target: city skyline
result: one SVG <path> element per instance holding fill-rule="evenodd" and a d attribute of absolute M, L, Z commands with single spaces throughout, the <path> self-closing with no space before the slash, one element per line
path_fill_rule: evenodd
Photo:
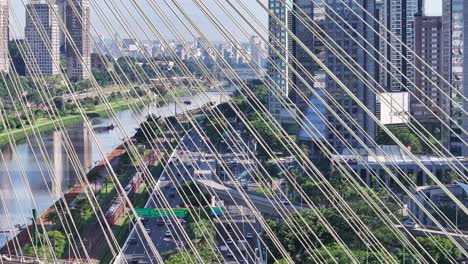
<path fill-rule="evenodd" d="M 194 21 L 200 26 L 202 26 L 204 34 L 213 41 L 221 42 L 225 41 L 203 14 L 191 0 L 181 0 L 180 3 Z M 96 1 L 91 1 L 91 35 L 102 35 L 105 37 L 112 37 L 114 32 L 109 33 L 105 26 L 103 26 L 95 9 Z M 244 1 L 245 6 L 266 26 L 268 16 L 266 11 L 254 1 Z M 21 28 L 24 28 L 25 14 L 25 10 L 22 1 L 10 1 L 11 8 L 18 18 Z M 98 5 L 100 9 L 106 11 L 107 17 L 113 25 L 118 25 L 118 18 L 113 14 L 105 3 L 99 1 Z M 142 9 L 146 11 L 155 25 L 161 25 L 162 23 L 152 10 L 150 6 L 146 3 L 141 3 Z M 235 27 L 233 23 L 226 19 L 226 26 L 237 30 L 232 32 L 237 38 L 243 41 L 248 42 L 250 38 L 246 38 L 242 32 Z M 129 0 L 122 0 L 121 4 L 119 0 L 114 3 L 120 11 L 127 9 L 136 12 Z M 205 3 L 209 9 L 220 17 L 225 17 L 224 12 L 212 2 L 210 3 Z M 145 35 L 137 26 L 134 22 L 132 22 L 130 17 L 126 16 L 139 38 L 146 39 Z M 168 7 L 161 3 L 160 5 L 165 14 L 168 15 L 170 20 L 175 21 L 176 19 Z M 159 28 L 161 29 L 166 38 L 172 39 L 172 35 L 164 27 Z M 189 40 L 191 37 L 190 33 L 179 27 L 181 34 Z M 117 33 L 122 34 L 122 38 L 126 37 L 124 28 L 117 28 Z M 266 5 L 268 0 L 260 0 Z M 21 39 L 24 35 L 15 36 Z M 239 20 L 239 15 L 235 17 Z M 15 37 L 10 34 L 10 38 Z M 251 31 L 252 35 L 255 32 Z"/>
<path fill-rule="evenodd" d="M 185 9 L 193 12 L 188 14 L 196 21 L 199 20 L 199 24 L 210 25 L 209 29 L 205 32 L 210 39 L 210 40 L 218 42 L 223 42 L 224 40 L 207 21 L 206 17 L 200 12 L 192 0 L 182 0 L 181 3 L 188 7 Z M 264 26 L 267 27 L 268 19 L 268 14 L 259 4 L 254 1 L 244 1 L 244 3 L 249 9 L 259 20 L 263 22 Z M 442 0 L 425 0 L 425 13 L 428 15 L 442 15 Z M 10 1 L 11 9 L 17 16 L 22 28 L 24 28 L 25 14 L 24 6 L 22 1 Z M 97 34 L 103 35 L 105 37 L 111 37 L 108 33 L 104 26 L 97 24 L 96 11 L 91 7 L 91 20 L 92 26 L 96 27 L 97 33 L 91 28 L 91 32 L 93 36 Z M 243 41 L 247 42 L 249 40 L 239 31 L 234 31 L 233 34 Z M 213 8 L 216 6 L 212 3 L 207 3 L 208 7 L 212 8 L 212 11 L 222 14 L 219 8 Z M 126 7 L 130 5 L 130 0 L 122 0 Z M 264 5 L 267 6 L 267 0 L 261 0 Z M 155 16 L 149 16 L 159 22 L 160 20 L 155 18 Z M 101 3 L 99 8 L 105 8 L 105 6 Z M 185 31 L 184 36 L 189 37 L 189 34 Z M 141 32 L 137 36 L 142 37 L 144 36 Z M 141 4 L 148 8 L 146 2 Z M 19 35 L 18 38 L 24 37 L 24 35 Z M 115 21 L 115 17 L 109 17 Z M 227 23 L 229 27 L 233 23 Z M 168 37 L 171 35 L 166 31 Z M 123 30 L 118 33 L 122 34 Z M 261 32 L 265 34 L 266 36 L 266 32 Z M 232 28 L 236 29 L 238 28 L 234 27 Z M 230 22 L 226 20 L 225 22 Z"/>
<path fill-rule="evenodd" d="M 378 263 L 463 263 L 468 257 L 468 47 L 468 0 L 20 0 L 0 0 L 0 38 L 7 58 L 0 57 L 0 184 L 0 258 L 9 263 L 168 263 L 247 264 Z M 26 1 L 26 18 L 5 11 L 5 2 L 19 13 Z M 8 42 L 8 27 L 17 29 L 15 37 L 25 37 Z M 9 72 L 1 71 L 2 64 L 11 68 Z"/>

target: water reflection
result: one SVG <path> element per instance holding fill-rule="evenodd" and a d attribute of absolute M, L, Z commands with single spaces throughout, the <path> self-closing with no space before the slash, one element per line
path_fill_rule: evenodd
<path fill-rule="evenodd" d="M 39 142 L 31 136 L 31 145 L 27 141 L 17 142 L 17 156 L 8 145 L 0 149 L 0 192 L 2 200 L 0 204 L 0 231 L 9 230 L 9 225 L 30 223 L 32 209 L 37 208 L 40 215 L 50 206 L 54 200 L 58 199 L 61 193 L 66 191 L 78 181 L 77 176 L 62 143 L 63 136 L 61 132 L 54 131 L 52 132 L 42 133 L 42 142 L 47 158 L 51 160 L 47 164 L 41 154 Z M 148 115 L 147 109 L 139 109 L 137 116 L 132 111 L 128 110 L 117 112 L 116 115 L 122 126 L 111 130 L 95 129 L 94 133 L 103 152 L 107 153 L 122 143 L 122 130 L 129 136 L 133 135 L 141 120 Z M 87 171 L 103 158 L 92 136 L 91 132 L 82 122 L 68 127 L 67 131 L 73 146 L 74 151 L 78 156 L 82 167 Z M 173 115 L 175 110 L 179 113 L 197 108 L 210 102 L 216 102 L 225 101 L 228 97 L 215 92 L 211 92 L 204 95 L 198 95 L 182 100 L 190 100 L 192 104 L 177 106 L 172 103 L 159 107 L 152 104 L 149 108 L 150 112 L 156 115 L 165 117 Z M 93 120 L 94 128 L 103 127 L 113 125 L 117 126 L 116 122 L 108 118 L 99 117 Z M 48 173 L 48 164 L 52 167 L 54 172 L 52 176 Z M 5 243 L 5 234 L 0 239 L 0 247 Z"/>

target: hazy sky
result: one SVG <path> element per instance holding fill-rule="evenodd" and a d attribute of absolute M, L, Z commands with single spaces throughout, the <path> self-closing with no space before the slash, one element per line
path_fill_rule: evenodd
<path fill-rule="evenodd" d="M 149 28 L 140 29 L 137 23 L 133 21 L 129 13 L 137 16 L 135 19 L 142 25 L 146 25 L 141 17 L 138 16 L 138 12 L 132 4 L 132 0 L 90 0 L 98 5 L 104 15 L 98 12 L 94 6 L 92 6 L 92 25 L 97 28 L 91 32 L 96 36 L 96 31 L 108 38 L 115 31 L 122 35 L 127 35 L 116 17 L 124 16 L 129 21 L 132 31 L 136 33 L 139 38 L 146 39 L 145 32 L 152 39 L 157 39 Z M 156 2 L 163 10 L 180 33 L 188 40 L 192 40 L 192 36 L 182 25 L 177 18 L 165 4 L 163 0 L 136 0 L 157 28 L 163 33 L 165 37 L 171 39 L 175 37 L 167 29 L 148 3 L 148 1 Z M 168 0 L 168 2 L 178 2 L 203 32 L 207 36 L 212 40 L 222 42 L 223 38 L 207 19 L 206 17 L 194 3 L 194 0 Z M 244 41 L 247 39 L 244 34 L 228 17 L 216 4 L 214 0 L 201 0 L 210 10 L 236 38 Z M 23 3 L 29 0 L 13 0 L 10 3 L 20 22 L 12 26 L 12 34 L 18 35 L 18 30 L 21 36 L 23 35 L 24 21 L 24 8 Z M 241 0 L 252 14 L 265 26 L 267 25 L 268 16 L 265 10 L 258 4 L 256 0 Z M 425 0 L 426 15 L 441 15 L 442 5 L 442 0 Z M 230 14 L 234 15 L 238 21 L 242 21 L 234 9 L 227 5 L 227 1 L 220 0 L 228 10 Z M 113 14 L 109 6 L 112 2 L 122 14 Z M 113 28 L 106 28 L 105 24 L 100 18 L 107 17 L 110 21 Z M 243 25 L 248 30 L 247 35 L 254 34 L 253 30 L 244 24 Z M 263 34 L 266 34 L 259 25 L 254 26 Z M 260 0 L 263 4 L 267 5 L 267 0 Z M 236 5 L 244 14 L 246 13 Z M 15 23 L 12 18 L 10 23 Z M 238 2 L 236 1 L 228 1 L 234 3 Z"/>
<path fill-rule="evenodd" d="M 91 8 L 92 25 L 96 27 L 96 31 L 105 36 L 113 35 L 114 29 L 106 28 L 105 23 L 98 18 L 107 17 L 115 28 L 116 31 L 123 35 L 125 31 L 116 18 L 122 16 L 119 14 L 113 14 L 109 7 L 110 3 L 114 4 L 131 25 L 132 31 L 137 33 L 140 38 L 147 38 L 143 32 L 150 34 L 151 30 L 149 28 L 139 29 L 138 25 L 132 19 L 128 12 L 136 16 L 136 20 L 142 25 L 147 25 L 139 14 L 137 10 L 133 5 L 131 0 L 91 0 L 93 4 Z M 188 39 L 193 40 L 191 35 L 182 25 L 177 18 L 165 4 L 163 0 L 135 0 L 141 7 L 158 29 L 162 31 L 166 38 L 172 38 L 172 36 L 148 3 L 148 2 L 157 3 L 182 35 Z M 193 0 L 168 0 L 168 2 L 178 2 L 193 20 L 211 40 L 217 41 L 222 40 L 221 36 L 196 5 Z M 215 0 L 201 0 L 211 12 L 218 17 L 218 18 L 237 39 L 246 40 L 242 31 L 235 26 L 233 22 L 229 20 L 227 16 L 216 4 Z M 250 10 L 257 19 L 266 26 L 268 18 L 266 11 L 254 0 L 241 0 L 249 11 Z M 24 10 L 23 1 L 27 3 L 27 0 L 12 0 L 10 2 L 15 13 L 18 17 L 20 29 L 24 27 Z M 242 21 L 240 17 L 235 10 L 228 6 L 224 0 L 218 1 L 224 4 L 225 8 L 229 9 L 229 13 L 234 15 L 240 21 Z M 96 2 L 98 7 L 105 15 L 100 14 L 94 5 Z M 148 36 L 156 40 L 155 34 Z M 268 0 L 260 0 L 266 5 Z M 250 29 L 248 34 L 253 34 L 253 30 Z M 91 34 L 96 35 L 95 31 Z M 234 3 L 238 1 L 229 1 Z M 242 10 L 238 5 L 236 7 Z M 18 31 L 15 27 L 14 31 Z M 248 27 L 244 25 L 247 30 Z"/>

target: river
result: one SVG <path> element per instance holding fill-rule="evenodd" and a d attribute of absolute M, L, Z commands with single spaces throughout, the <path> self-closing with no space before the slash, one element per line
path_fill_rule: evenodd
<path fill-rule="evenodd" d="M 3 232 L 10 230 L 9 226 L 22 225 L 31 223 L 32 209 L 36 208 L 40 214 L 49 208 L 55 199 L 59 199 L 59 194 L 66 191 L 78 181 L 77 176 L 72 167 L 61 141 L 59 132 L 51 131 L 42 133 L 43 141 L 55 173 L 50 175 L 47 169 L 47 165 L 40 153 L 37 140 L 31 136 L 31 145 L 25 139 L 17 142 L 17 155 L 8 147 L 1 148 L 0 167 L 0 232 L 0 247 L 4 244 L 7 238 L 11 238 L 12 234 Z M 89 131 L 81 121 L 67 128 L 68 134 L 84 168 L 89 169 L 104 158 L 99 153 L 97 146 Z M 215 92 L 209 92 L 204 95 L 199 94 L 189 98 L 180 98 L 184 101 L 189 100 L 192 104 L 175 107 L 174 103 L 169 103 L 161 107 L 157 107 L 153 104 L 149 106 L 150 112 L 160 116 L 173 116 L 175 110 L 179 113 L 192 110 L 211 101 L 216 103 L 228 99 Z M 112 124 L 116 126 L 118 124 L 107 117 L 93 118 L 93 130 L 99 144 L 106 154 L 122 143 L 121 129 L 117 127 L 112 130 L 102 129 Z M 132 136 L 139 124 L 149 113 L 142 107 L 136 117 L 130 110 L 118 111 L 116 115 L 122 124 L 122 128 L 128 136 Z M 20 161 L 24 170 L 23 174 L 21 169 Z M 57 181 L 52 181 L 53 176 Z"/>

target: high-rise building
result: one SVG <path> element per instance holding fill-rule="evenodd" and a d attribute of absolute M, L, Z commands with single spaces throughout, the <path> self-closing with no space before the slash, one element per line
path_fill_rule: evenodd
<path fill-rule="evenodd" d="M 465 0 L 443 0 L 443 38 L 444 76 L 450 83 L 453 88 L 449 89 L 451 98 L 456 102 L 451 104 L 451 117 L 466 131 L 468 131 L 468 116 L 460 110 L 468 111 L 468 102 L 461 97 L 468 97 L 468 80 L 467 76 L 468 62 L 468 51 L 465 47 L 464 43 L 468 43 L 468 2 Z M 452 127 L 455 132 L 450 135 L 450 149 L 453 154 L 458 155 L 468 156 L 468 147 L 459 139 L 462 138 L 466 143 L 468 140 L 468 135 L 452 123 Z"/>
<path fill-rule="evenodd" d="M 443 85 L 442 79 L 438 76 L 442 74 L 443 68 L 442 43 L 442 17 L 438 16 L 431 16 L 417 15 L 415 18 L 415 52 L 419 58 L 415 60 L 415 65 L 418 70 L 415 74 L 415 82 L 417 89 L 415 89 L 411 105 L 411 113 L 413 117 L 421 123 L 432 124 L 440 124 L 436 117 L 444 117 L 442 112 L 449 112 L 448 101 L 441 91 L 445 90 L 447 86 Z M 422 102 L 414 99 L 419 98 Z"/>
<path fill-rule="evenodd" d="M 56 3 L 58 7 L 60 18 L 61 19 L 60 23 L 63 23 L 62 27 L 59 26 L 59 28 L 62 28 L 65 24 L 66 26 L 66 12 L 67 0 L 56 0 Z M 62 30 L 60 30 L 60 48 L 62 53 L 64 53 L 66 50 L 66 41 L 65 32 Z"/>
<path fill-rule="evenodd" d="M 270 17 L 269 22 L 270 38 L 269 42 L 277 51 L 269 51 L 268 73 L 273 82 L 271 89 L 277 89 L 271 91 L 268 98 L 268 105 L 270 113 L 281 123 L 286 123 L 293 124 L 297 123 L 296 118 L 298 114 L 296 108 L 301 112 L 305 112 L 307 108 L 305 98 L 309 98 L 309 94 L 307 86 L 300 78 L 310 81 L 308 74 L 313 74 L 314 61 L 303 47 L 302 45 L 313 51 L 314 45 L 314 39 L 313 35 L 303 22 L 311 25 L 314 12 L 314 5 L 312 1 L 306 0 L 289 0 L 286 5 L 283 0 L 269 0 L 269 8 L 277 18 Z M 278 19 L 301 41 L 298 42 L 284 29 L 276 19 Z M 289 98 L 294 105 L 286 105 L 278 100 L 278 96 Z M 302 19 L 297 18 L 293 12 L 294 10 Z M 290 64 L 295 71 L 286 65 Z M 292 83 L 296 88 L 289 87 Z M 312 81 L 309 86 L 313 86 Z"/>
<path fill-rule="evenodd" d="M 335 22 L 337 22 L 342 28 L 346 29 L 343 20 L 337 16 L 335 12 L 351 25 L 370 43 L 375 43 L 376 37 L 373 29 L 364 24 L 361 18 L 376 29 L 377 25 L 373 19 L 369 14 L 375 14 L 375 1 L 369 1 L 361 0 L 357 1 L 345 0 L 332 0 L 327 2 L 330 8 L 336 11 L 332 12 L 328 7 L 326 11 L 328 15 L 325 21 L 325 30 L 336 43 L 343 48 L 364 71 L 373 76 L 379 72 L 376 69 L 374 60 L 362 49 L 372 50 L 362 39 L 357 39 L 363 48 L 360 47 L 356 42 L 351 40 Z M 327 76 L 326 84 L 326 88 L 333 96 L 336 101 L 344 110 L 339 109 L 336 104 L 331 104 L 333 111 L 337 113 L 366 144 L 368 141 L 359 129 L 363 129 L 371 138 L 374 138 L 375 132 L 375 124 L 371 118 L 347 93 L 340 85 L 329 76 Z M 348 89 L 373 113 L 375 113 L 375 104 L 376 96 L 368 87 L 353 74 L 349 68 L 345 65 L 328 49 L 326 49 L 327 54 L 325 64 Z M 328 120 L 334 128 L 334 133 L 329 133 L 328 140 L 338 151 L 344 147 L 337 135 L 341 136 L 353 147 L 360 147 L 359 143 L 343 125 L 329 112 Z M 351 118 L 356 121 L 358 127 L 350 123 L 346 114 L 351 115 Z M 344 3 L 351 7 L 356 13 L 350 12 L 348 8 Z M 361 8 L 357 6 L 358 4 L 365 8 L 369 13 L 364 12 Z M 355 68 L 362 74 L 365 74 L 362 70 Z"/>
<path fill-rule="evenodd" d="M 89 78 L 91 69 L 90 68 L 91 63 L 90 46 L 90 5 L 89 0 L 68 0 L 66 8 L 66 26 L 67 30 L 70 35 L 70 39 L 67 40 L 66 50 L 67 58 L 67 74 L 70 79 L 74 81 L 81 80 L 85 80 Z"/>
<path fill-rule="evenodd" d="M 311 22 L 314 18 L 314 3 L 309 0 L 295 0 L 294 10 L 299 14 L 302 20 L 296 18 L 292 19 L 293 25 L 293 32 L 299 39 L 301 43 L 293 41 L 293 51 L 294 57 L 297 61 L 292 63 L 297 74 L 292 74 L 292 79 L 297 89 L 291 90 L 289 96 L 300 111 L 304 113 L 306 110 L 310 95 L 308 86 L 312 88 L 313 84 L 310 80 L 310 76 L 314 75 L 315 62 L 307 51 L 302 47 L 304 46 L 311 51 L 314 51 L 314 37 L 312 32 L 307 27 L 306 25 L 313 26 Z M 301 78 L 306 80 L 307 84 L 301 80 Z"/>
<path fill-rule="evenodd" d="M 49 76 L 58 74 L 60 72 L 59 35 L 59 30 L 57 17 L 53 13 L 57 13 L 58 7 L 54 4 L 41 3 L 39 0 L 26 5 L 26 23 L 25 28 L 26 50 L 26 75 L 31 76 Z"/>
<path fill-rule="evenodd" d="M 0 71 L 7 72 L 9 71 L 9 65 L 10 67 L 8 51 L 9 32 L 8 27 L 9 29 L 9 9 L 8 0 L 0 0 Z"/>
<path fill-rule="evenodd" d="M 269 49 L 269 60 L 267 68 L 267 73 L 271 79 L 270 92 L 268 96 L 268 110 L 277 121 L 281 123 L 285 122 L 287 118 L 283 117 L 284 108 L 277 97 L 282 96 L 286 98 L 289 94 L 289 87 L 291 79 L 291 72 L 287 65 L 290 61 L 289 54 L 283 49 L 285 49 L 289 52 L 293 52 L 293 42 L 291 37 L 281 25 L 281 24 L 285 25 L 289 30 L 293 31 L 293 16 L 291 13 L 293 6 L 293 0 L 287 0 L 286 5 L 283 0 L 269 0 L 269 10 L 273 13 L 269 17 L 269 43 L 276 51 Z"/>
<path fill-rule="evenodd" d="M 262 60 L 262 52 L 263 54 L 262 47 L 262 42 L 260 37 L 258 36 L 251 36 L 250 41 L 250 55 L 253 61 L 254 62 L 260 66 L 261 66 Z"/>
<path fill-rule="evenodd" d="M 380 62 L 386 66 L 381 68 L 379 73 L 380 84 L 388 91 L 396 92 L 411 89 L 411 86 L 407 79 L 413 80 L 414 76 L 414 68 L 402 56 L 408 57 L 408 60 L 414 63 L 413 53 L 407 51 L 413 50 L 414 42 L 414 20 L 415 14 L 420 10 L 420 0 L 396 0 L 388 1 L 378 0 L 376 3 L 379 19 L 382 24 L 379 31 L 382 37 L 379 40 L 379 45 L 380 51 L 383 57 L 380 57 Z M 383 28 L 384 26 L 388 31 Z"/>

